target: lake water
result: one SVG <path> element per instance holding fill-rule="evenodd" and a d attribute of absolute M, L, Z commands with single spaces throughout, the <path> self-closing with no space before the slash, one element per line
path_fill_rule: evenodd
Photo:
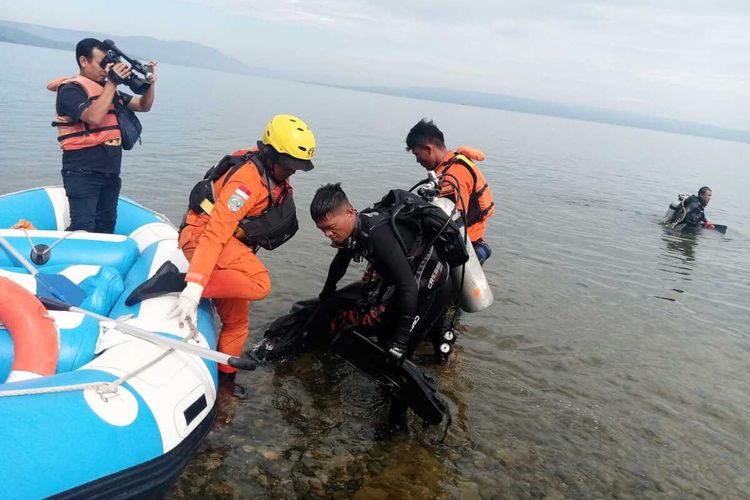
<path fill-rule="evenodd" d="M 406 131 L 421 117 L 432 117 L 445 133 L 449 147 L 467 144 L 484 150 L 488 160 L 480 164 L 493 189 L 498 208 L 486 235 L 494 253 L 485 268 L 497 301 L 488 311 L 463 316 L 456 354 L 444 365 L 430 367 L 451 405 L 454 421 L 444 444 L 436 444 L 441 429 L 425 429 L 413 418 L 409 435 L 375 442 L 374 432 L 387 413 L 382 395 L 368 380 L 334 357 L 309 355 L 285 364 L 265 366 L 237 378 L 251 390 L 251 398 L 239 401 L 222 392 L 219 421 L 171 492 L 173 498 L 218 497 L 500 498 L 697 497 L 747 498 L 750 493 L 750 230 L 748 219 L 750 145 L 621 127 L 365 93 L 181 67 L 162 65 L 154 109 L 143 117 L 143 144 L 123 156 L 123 193 L 179 222 L 192 184 L 225 153 L 254 144 L 269 117 L 278 113 L 298 114 L 313 127 L 318 145 L 314 171 L 293 177 L 301 227 L 294 240 L 273 253 L 261 253 L 274 281 L 272 295 L 252 307 L 250 340 L 257 341 L 270 321 L 287 311 L 293 301 L 318 295 L 333 252 L 309 219 L 307 208 L 317 186 L 340 180 L 353 202 L 362 209 L 393 187 L 409 187 L 425 175 L 404 147 Z M 0 164 L 3 192 L 60 182 L 60 154 L 50 122 L 55 96 L 44 87 L 54 77 L 75 73 L 74 53 L 0 43 Z M 687 238 L 668 234 L 656 223 L 677 193 L 694 192 L 705 183 L 714 189 L 708 219 L 730 226 L 726 236 L 707 231 Z"/>

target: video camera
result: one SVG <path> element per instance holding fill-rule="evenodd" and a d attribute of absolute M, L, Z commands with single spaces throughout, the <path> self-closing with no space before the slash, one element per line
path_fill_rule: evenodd
<path fill-rule="evenodd" d="M 132 71 L 130 75 L 125 79 L 113 78 L 117 83 L 124 83 L 135 93 L 141 95 L 145 93 L 150 87 L 153 79 L 153 67 L 148 64 L 144 64 L 136 60 L 129 57 L 116 47 L 115 43 L 110 40 L 103 40 L 103 44 L 106 50 L 105 56 L 100 63 L 101 68 L 105 68 L 107 64 L 114 63 L 114 64 L 122 62 L 121 58 L 128 62 Z M 110 71 L 110 79 L 113 73 Z"/>

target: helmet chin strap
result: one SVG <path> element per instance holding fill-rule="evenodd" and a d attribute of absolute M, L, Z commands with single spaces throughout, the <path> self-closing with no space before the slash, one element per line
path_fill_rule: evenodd
<path fill-rule="evenodd" d="M 266 179 L 269 184 L 269 188 L 271 188 L 271 182 L 275 185 L 282 184 L 276 180 L 273 174 L 273 167 L 279 154 L 273 147 L 264 144 L 260 141 L 257 141 L 261 163 L 262 164 Z"/>
<path fill-rule="evenodd" d="M 273 157 L 273 153 L 276 153 L 271 146 L 263 144 L 260 140 L 256 143 L 259 151 L 259 155 L 264 168 L 266 171 L 270 171 L 272 167 L 274 158 Z"/>

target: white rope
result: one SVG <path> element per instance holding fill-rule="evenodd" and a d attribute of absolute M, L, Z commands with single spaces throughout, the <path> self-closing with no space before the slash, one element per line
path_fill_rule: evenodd
<path fill-rule="evenodd" d="M 95 382 L 49 387 L 30 388 L 24 389 L 0 391 L 0 397 L 9 397 L 67 392 L 90 389 L 94 390 L 101 397 L 104 402 L 108 402 L 109 398 L 118 396 L 118 390 L 119 386 L 156 364 L 170 354 L 174 352 L 174 348 L 167 348 L 164 352 L 152 360 L 145 363 L 134 370 L 124 375 L 112 382 Z M 197 337 L 198 331 L 194 323 L 188 318 L 189 335 L 182 339 L 182 343 Z"/>

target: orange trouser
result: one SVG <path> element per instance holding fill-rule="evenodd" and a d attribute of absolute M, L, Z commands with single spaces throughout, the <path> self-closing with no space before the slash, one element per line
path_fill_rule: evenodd
<path fill-rule="evenodd" d="M 219 351 L 232 356 L 241 356 L 249 331 L 249 303 L 266 297 L 270 291 L 271 285 L 268 271 L 260 259 L 234 237 L 226 246 L 227 253 L 233 256 L 230 260 L 220 256 L 201 297 L 214 299 L 214 303 L 222 323 L 217 346 Z M 184 231 L 180 238 L 180 245 L 188 260 L 192 259 L 197 238 L 189 238 Z M 232 374 L 237 369 L 219 363 L 219 371 Z M 240 245 L 249 251 L 241 251 L 235 245 Z"/>

